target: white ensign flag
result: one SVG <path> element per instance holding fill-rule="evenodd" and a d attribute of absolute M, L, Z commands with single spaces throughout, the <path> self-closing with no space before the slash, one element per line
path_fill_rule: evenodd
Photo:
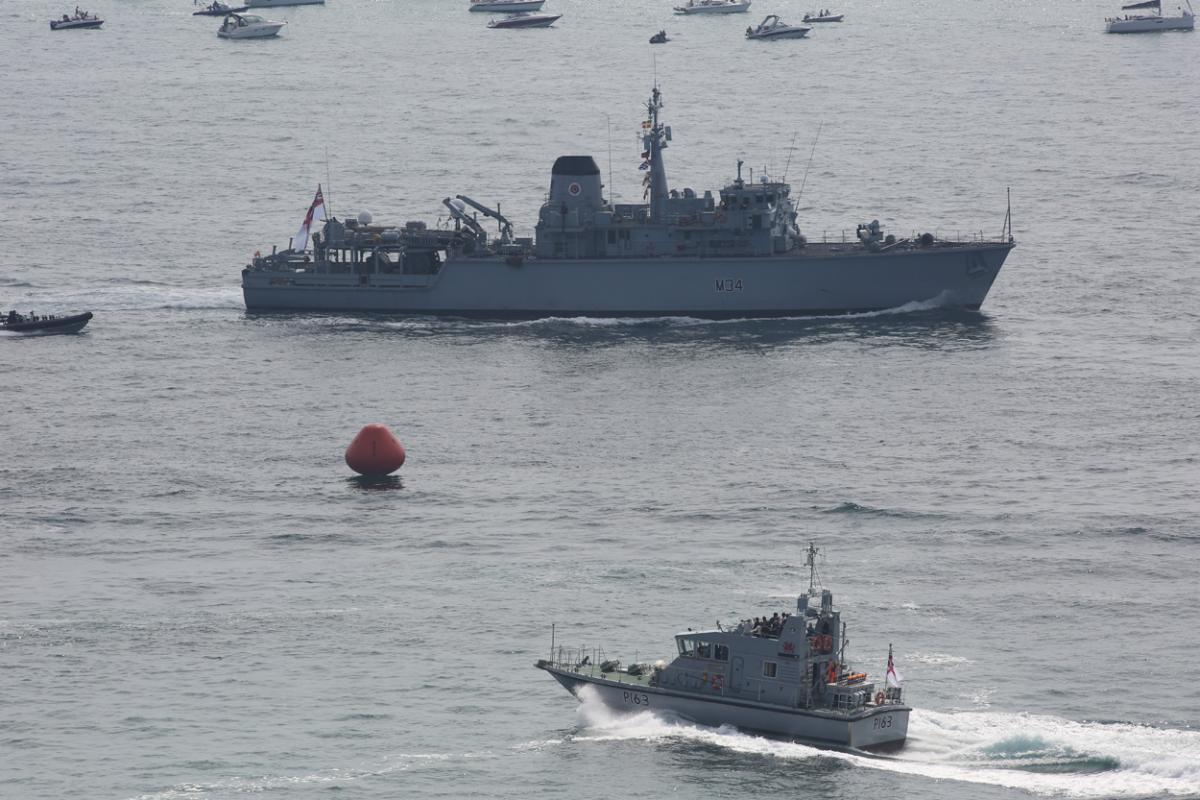
<path fill-rule="evenodd" d="M 314 223 L 326 220 L 324 201 L 319 184 L 314 199 L 299 230 L 293 240 L 292 249 L 297 252 L 303 251 L 307 246 L 310 233 Z"/>

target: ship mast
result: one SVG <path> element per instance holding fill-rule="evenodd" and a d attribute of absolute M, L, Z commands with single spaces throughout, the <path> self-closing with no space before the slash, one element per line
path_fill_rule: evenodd
<path fill-rule="evenodd" d="M 648 122 L 643 125 L 647 129 L 643 136 L 644 150 L 649 153 L 648 159 L 650 164 L 649 184 L 650 202 L 650 221 L 655 224 L 663 224 L 665 220 L 666 202 L 668 195 L 668 187 L 662 155 L 662 150 L 666 148 L 669 134 L 659 120 L 659 111 L 663 106 L 660 92 L 656 84 L 647 103 Z"/>
<path fill-rule="evenodd" d="M 810 568 L 810 584 L 808 590 L 808 595 L 812 597 L 815 593 L 816 571 L 816 558 L 819 551 L 811 541 L 806 553 L 806 558 L 805 565 Z"/>

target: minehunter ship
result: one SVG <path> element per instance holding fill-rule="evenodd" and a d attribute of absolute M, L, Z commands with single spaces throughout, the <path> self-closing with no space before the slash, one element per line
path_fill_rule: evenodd
<path fill-rule="evenodd" d="M 816 548 L 810 545 L 806 562 L 810 569 L 810 590 L 799 596 L 794 614 L 738 623 L 737 627 L 678 633 L 675 637 L 678 654 L 670 663 L 620 665 L 620 661 L 605 659 L 600 651 L 559 649 L 534 665 L 546 671 L 576 697 L 588 686 L 604 704 L 624 711 L 668 711 L 706 726 L 733 725 L 742 730 L 758 731 L 833 747 L 861 750 L 896 748 L 905 741 L 911 708 L 902 701 L 901 679 L 894 667 L 890 650 L 885 685 L 877 689 L 865 673 L 851 671 L 845 662 L 846 632 L 829 590 L 820 591 L 818 607 L 810 605 L 810 598 L 816 599 Z"/>
<path fill-rule="evenodd" d="M 801 235 L 789 184 L 766 177 L 744 181 L 739 160 L 736 179 L 714 194 L 669 189 L 663 155 L 673 134 L 660 120 L 662 95 L 656 86 L 646 104 L 642 155 L 648 204 L 621 204 L 604 199 L 599 167 L 590 155 L 560 156 L 553 165 L 548 199 L 541 208 L 533 239 L 513 236 L 513 224 L 499 212 L 462 194 L 444 200 L 452 222 L 442 229 L 411 221 L 401 226 L 372 225 L 368 215 L 342 221 L 331 217 L 307 247 L 307 233 L 284 250 L 256 256 L 242 271 L 244 298 L 248 310 L 312 310 L 493 318 L 537 318 L 551 316 L 682 316 L 726 318 L 852 313 L 893 308 L 913 302 L 978 310 L 1014 244 L 1008 214 L 999 240 L 947 241 L 925 234 L 903 239 L 884 233 L 877 221 L 859 225 L 854 241 L 814 242 Z M 491 238 L 479 215 L 496 221 L 499 233 Z"/>

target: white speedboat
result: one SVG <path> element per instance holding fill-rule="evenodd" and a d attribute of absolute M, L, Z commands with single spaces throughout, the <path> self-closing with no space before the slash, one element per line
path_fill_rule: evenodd
<path fill-rule="evenodd" d="M 550 26 L 561 17 L 561 15 L 535 14 L 524 12 L 511 15 L 499 20 L 492 19 L 488 24 L 488 28 L 544 28 Z"/>
<path fill-rule="evenodd" d="M 747 12 L 751 4 L 750 0 L 688 0 L 688 4 L 674 7 L 675 14 L 721 14 Z"/>
<path fill-rule="evenodd" d="M 1180 16 L 1163 16 L 1161 9 L 1161 0 L 1148 0 L 1122 6 L 1122 11 L 1146 11 L 1154 13 L 1130 14 L 1106 19 L 1106 32 L 1111 33 L 1130 33 L 1172 30 L 1194 30 L 1195 16 L 1189 0 L 1185 0 L 1188 9 L 1179 8 Z"/>
<path fill-rule="evenodd" d="M 470 11 L 475 12 L 510 13 L 532 12 L 540 10 L 546 0 L 471 0 Z"/>
<path fill-rule="evenodd" d="M 844 14 L 835 14 L 828 10 L 823 10 L 816 13 L 806 13 L 803 19 L 803 23 L 830 23 L 843 21 Z"/>
<path fill-rule="evenodd" d="M 103 24 L 103 20 L 99 18 L 93 13 L 81 11 L 77 6 L 73 15 L 63 14 L 60 20 L 51 20 L 49 23 L 51 30 L 85 29 L 92 28 L 98 28 Z"/>
<path fill-rule="evenodd" d="M 326 0 L 245 0 L 247 6 L 253 8 L 277 7 L 316 4 L 324 4 Z"/>
<path fill-rule="evenodd" d="M 746 32 L 746 38 L 766 40 L 774 39 L 801 38 L 807 35 L 811 28 L 804 26 L 797 26 L 787 25 L 776 15 L 771 14 L 765 17 L 763 21 L 756 27 L 747 27 Z"/>
<path fill-rule="evenodd" d="M 219 37 L 229 39 L 269 38 L 277 35 L 281 28 L 287 23 L 268 20 L 256 15 L 247 15 L 232 13 L 227 15 L 217 33 Z"/>

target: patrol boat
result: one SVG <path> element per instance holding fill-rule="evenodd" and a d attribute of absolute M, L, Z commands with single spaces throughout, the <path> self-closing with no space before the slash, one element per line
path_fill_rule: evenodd
<path fill-rule="evenodd" d="M 554 161 L 547 200 L 541 208 L 533 239 L 513 236 L 513 224 L 501 212 L 462 194 L 442 201 L 450 213 L 448 227 L 431 228 L 419 220 L 400 225 L 371 225 L 369 219 L 328 219 L 308 250 L 308 228 L 284 250 L 256 256 L 241 272 L 247 310 L 312 310 L 490 318 L 688 316 L 712 319 L 863 312 L 890 309 L 911 303 L 979 309 L 1014 243 L 1008 214 L 999 240 L 944 241 L 928 233 L 901 238 L 884 231 L 876 220 L 858 225 L 855 238 L 819 242 L 801 235 L 789 184 L 760 174 L 758 181 L 744 179 L 740 160 L 735 179 L 718 192 L 669 189 L 663 154 L 672 138 L 671 127 L 661 123 L 662 95 L 656 85 L 646 105 L 641 167 L 649 203 L 614 203 L 604 197 L 600 170 L 591 155 L 565 155 Z M 496 221 L 499 235 L 490 237 L 480 216 Z"/>
<path fill-rule="evenodd" d="M 606 659 L 601 651 L 559 649 L 535 663 L 577 697 L 588 687 L 608 706 L 627 711 L 668 711 L 701 724 L 715 726 L 729 724 L 743 730 L 753 730 L 827 746 L 859 750 L 895 748 L 905 741 L 911 708 L 902 701 L 901 679 L 894 667 L 890 646 L 885 685 L 877 689 L 864 672 L 852 672 L 845 663 L 846 631 L 829 590 L 821 589 L 818 606 L 810 606 L 810 598 L 816 599 L 816 547 L 809 545 L 806 563 L 810 568 L 810 589 L 799 596 L 795 614 L 739 623 L 736 627 L 678 633 L 675 637 L 678 654 L 669 664 L 661 660 L 654 664 L 633 663 L 623 668 L 618 660 Z"/>

